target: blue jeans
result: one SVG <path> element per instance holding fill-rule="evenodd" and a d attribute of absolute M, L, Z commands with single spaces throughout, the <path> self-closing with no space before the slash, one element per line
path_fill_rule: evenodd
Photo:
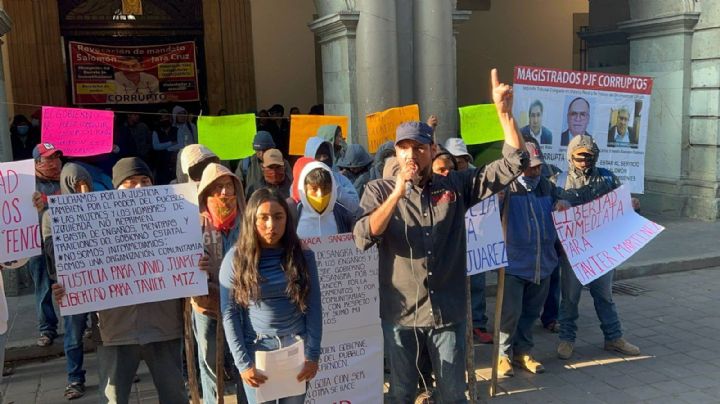
<path fill-rule="evenodd" d="M 511 357 L 529 353 L 534 345 L 532 331 L 533 325 L 539 316 L 542 305 L 546 298 L 550 280 L 550 276 L 544 279 L 537 284 L 513 275 L 506 274 L 500 327 L 499 342 L 501 356 Z"/>
<path fill-rule="evenodd" d="M 206 404 L 213 404 L 217 402 L 216 348 L 217 326 L 217 320 L 213 318 L 197 312 L 193 309 L 193 330 L 196 339 L 198 351 L 198 358 L 203 395 L 203 402 Z M 235 381 L 237 389 L 237 402 L 242 404 L 243 400 L 244 392 L 240 385 L 240 381 L 238 377 Z M 227 353 L 229 349 L 226 344 L 223 352 Z"/>
<path fill-rule="evenodd" d="M 481 273 L 470 276 L 471 290 L 471 307 L 473 328 L 479 328 L 485 331 L 487 331 L 488 318 L 486 314 L 486 302 L 485 295 L 486 273 Z"/>
<path fill-rule="evenodd" d="M 250 352 L 253 352 L 253 358 L 256 351 L 271 351 L 286 347 L 296 343 L 298 338 L 303 338 L 300 336 L 289 336 L 279 337 L 259 336 L 252 345 Z M 282 398 L 277 401 L 278 404 L 304 404 L 306 393 L 300 395 Z M 259 404 L 256 398 L 256 389 L 248 385 L 243 382 L 243 385 L 247 399 L 248 404 Z M 276 401 L 267 401 L 266 403 L 276 403 Z"/>
<path fill-rule="evenodd" d="M 150 343 L 141 345 L 139 344 L 112 346 L 100 345 L 97 349 L 100 403 L 107 404 L 111 403 L 128 404 L 134 378 L 141 360 L 145 361 L 151 374 L 155 388 L 158 394 L 158 403 L 163 404 L 188 403 L 188 396 L 182 375 L 180 351 L 181 339 Z"/>
<path fill-rule="evenodd" d="M 87 313 L 67 316 L 63 316 L 64 328 L 64 350 L 66 358 L 66 369 L 68 377 L 68 383 L 78 382 L 85 384 L 85 371 L 83 368 L 84 354 L 83 337 L 87 324 Z"/>
<path fill-rule="evenodd" d="M 437 403 L 466 403 L 465 360 L 466 355 L 465 336 L 466 323 L 464 322 L 441 328 L 421 327 L 413 328 L 383 322 L 382 327 L 390 369 L 390 387 L 388 396 L 391 403 L 405 404 L 414 402 L 416 398 L 419 374 L 417 369 L 418 352 L 422 352 L 423 347 L 427 347 L 437 383 Z"/>
<path fill-rule="evenodd" d="M 28 264 L 30 274 L 33 281 L 35 291 L 34 291 L 38 321 L 38 327 L 41 335 L 46 335 L 53 339 L 57 337 L 57 331 L 58 319 L 53 304 L 51 291 L 50 287 L 52 283 L 48 274 L 46 267 L 46 258 L 41 255 L 30 258 Z"/>
<path fill-rule="evenodd" d="M 560 304 L 560 265 L 557 266 L 553 272 L 550 278 L 549 291 L 542 310 L 541 321 L 544 327 L 545 327 L 558 320 L 558 316 Z"/>
<path fill-rule="evenodd" d="M 622 327 L 612 297 L 612 285 L 614 270 L 587 284 L 594 301 L 594 305 L 597 316 L 601 324 L 600 326 L 606 341 L 610 341 L 622 337 Z M 562 265 L 561 283 L 562 297 L 559 318 L 560 328 L 559 337 L 561 341 L 575 342 L 577 327 L 576 322 L 579 316 L 578 307 L 582 290 L 582 285 L 578 280 L 569 265 Z"/>

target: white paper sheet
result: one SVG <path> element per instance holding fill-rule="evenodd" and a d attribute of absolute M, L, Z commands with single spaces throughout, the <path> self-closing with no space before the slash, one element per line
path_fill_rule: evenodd
<path fill-rule="evenodd" d="M 304 351 L 304 344 L 302 340 L 299 341 L 290 346 L 273 351 L 257 351 L 255 354 L 255 363 L 256 369 L 266 376 L 267 380 L 256 389 L 257 402 L 273 401 L 281 398 L 295 396 L 306 393 L 306 382 L 297 382 L 297 376 L 303 368 L 305 360 Z"/>

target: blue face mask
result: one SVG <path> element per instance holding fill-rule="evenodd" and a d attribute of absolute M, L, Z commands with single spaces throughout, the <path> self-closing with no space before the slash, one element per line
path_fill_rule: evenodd
<path fill-rule="evenodd" d="M 16 127 L 18 135 L 22 136 L 27 135 L 27 134 L 29 130 L 29 126 L 25 125 L 21 125 Z"/>

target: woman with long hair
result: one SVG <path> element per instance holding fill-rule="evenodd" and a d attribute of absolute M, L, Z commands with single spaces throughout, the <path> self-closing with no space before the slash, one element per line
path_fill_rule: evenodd
<path fill-rule="evenodd" d="M 289 209 L 286 201 L 276 190 L 260 189 L 249 198 L 243 217 L 238 242 L 226 255 L 220 269 L 220 297 L 223 322 L 229 347 L 241 376 L 249 403 L 256 403 L 256 389 L 268 378 L 255 368 L 255 355 L 256 351 L 271 351 L 287 347 L 303 340 L 305 361 L 296 379 L 300 382 L 311 380 L 317 372 L 320 353 L 322 330 L 322 316 L 319 282 L 314 254 L 309 250 L 304 250 L 289 219 Z M 304 403 L 305 394 L 280 399 L 280 404 Z"/>

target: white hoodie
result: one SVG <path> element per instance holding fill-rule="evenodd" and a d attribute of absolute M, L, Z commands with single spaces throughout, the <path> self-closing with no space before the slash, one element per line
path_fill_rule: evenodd
<path fill-rule="evenodd" d="M 303 206 L 298 220 L 297 235 L 302 238 L 331 235 L 338 233 L 336 220 L 333 211 L 337 198 L 338 191 L 334 176 L 330 168 L 323 163 L 315 161 L 307 164 L 302 170 L 297 183 L 300 200 Z M 318 213 L 309 203 L 305 191 L 305 178 L 309 172 L 317 168 L 321 168 L 327 171 L 330 175 L 332 183 L 330 200 L 328 205 L 322 213 Z"/>

